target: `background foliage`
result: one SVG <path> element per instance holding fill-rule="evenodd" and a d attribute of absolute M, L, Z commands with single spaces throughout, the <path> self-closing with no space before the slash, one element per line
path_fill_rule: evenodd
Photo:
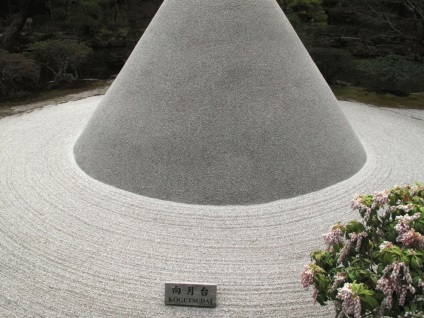
<path fill-rule="evenodd" d="M 8 64 L 12 59 L 18 69 L 13 77 L 9 68 L 2 67 L 0 83 L 0 100 L 27 92 L 65 84 L 64 78 L 75 81 L 79 78 L 95 78 L 104 79 L 118 73 L 163 0 L 0 0 L 0 46 L 3 50 L 0 56 L 0 65 Z M 401 96 L 416 92 L 424 91 L 424 2 L 420 0 L 276 0 L 284 11 L 329 84 L 360 86 L 379 93 L 388 92 Z M 65 66 L 41 56 L 50 45 L 50 55 L 63 56 L 64 47 L 76 53 L 78 61 L 68 61 Z"/>

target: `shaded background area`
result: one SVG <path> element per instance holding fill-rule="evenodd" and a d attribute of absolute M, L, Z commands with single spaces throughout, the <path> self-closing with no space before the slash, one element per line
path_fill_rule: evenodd
<path fill-rule="evenodd" d="M 0 5 L 0 100 L 23 97 L 51 88 L 85 85 L 81 80 L 86 78 L 107 79 L 117 74 L 163 1 L 159 0 L 4 0 Z M 340 87 L 361 87 L 379 94 L 386 93 L 402 96 L 424 91 L 424 3 L 420 0 L 277 0 L 284 11 L 329 84 Z"/>

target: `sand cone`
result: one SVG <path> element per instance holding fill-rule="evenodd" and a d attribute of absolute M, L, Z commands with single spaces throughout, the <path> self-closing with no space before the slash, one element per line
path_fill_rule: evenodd
<path fill-rule="evenodd" d="M 197 204 L 226 205 L 263 203 L 296 196 L 324 188 L 346 179 L 356 173 L 367 160 L 362 146 L 339 107 L 337 101 L 282 11 L 274 0 L 165 0 L 117 78 L 103 99 L 74 147 L 77 163 L 87 174 L 100 181 L 145 196 L 172 201 Z"/>

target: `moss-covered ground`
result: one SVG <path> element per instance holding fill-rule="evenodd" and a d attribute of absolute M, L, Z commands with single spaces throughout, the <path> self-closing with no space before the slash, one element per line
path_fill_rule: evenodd
<path fill-rule="evenodd" d="M 330 88 L 339 100 L 345 100 L 354 101 L 366 104 L 384 107 L 399 108 L 403 108 L 424 109 L 424 92 L 417 93 L 413 93 L 408 96 L 398 96 L 391 94 L 387 93 L 381 94 L 374 92 L 368 90 L 364 88 L 352 86 L 334 86 Z"/>

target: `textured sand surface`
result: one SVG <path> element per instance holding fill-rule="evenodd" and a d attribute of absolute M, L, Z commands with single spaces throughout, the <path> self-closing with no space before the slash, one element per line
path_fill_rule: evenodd
<path fill-rule="evenodd" d="M 264 317 L 333 317 L 332 307 L 322 308 L 312 305 L 311 294 L 300 289 L 300 274 L 311 250 L 321 246 L 321 236 L 336 220 L 346 221 L 358 216 L 349 210 L 349 201 L 355 194 L 385 189 L 394 185 L 424 180 L 424 111 L 375 108 L 348 102 L 341 102 L 342 108 L 366 149 L 368 159 L 364 167 L 350 179 L 314 193 L 261 205 L 227 207 L 188 205 L 152 199 L 106 185 L 86 175 L 73 160 L 73 145 L 99 102 L 99 96 L 51 107 L 18 116 L 0 119 L 0 317 Z M 204 281 L 218 284 L 218 308 L 204 309 L 163 306 L 164 281 Z"/>
<path fill-rule="evenodd" d="M 221 205 L 263 203 L 296 196 L 320 189 L 346 179 L 358 171 L 366 160 L 364 151 L 340 110 L 334 96 L 275 0 L 167 0 L 161 7 L 75 146 L 76 160 L 82 169 L 96 179 L 129 191 L 155 198 L 187 203 Z"/>

